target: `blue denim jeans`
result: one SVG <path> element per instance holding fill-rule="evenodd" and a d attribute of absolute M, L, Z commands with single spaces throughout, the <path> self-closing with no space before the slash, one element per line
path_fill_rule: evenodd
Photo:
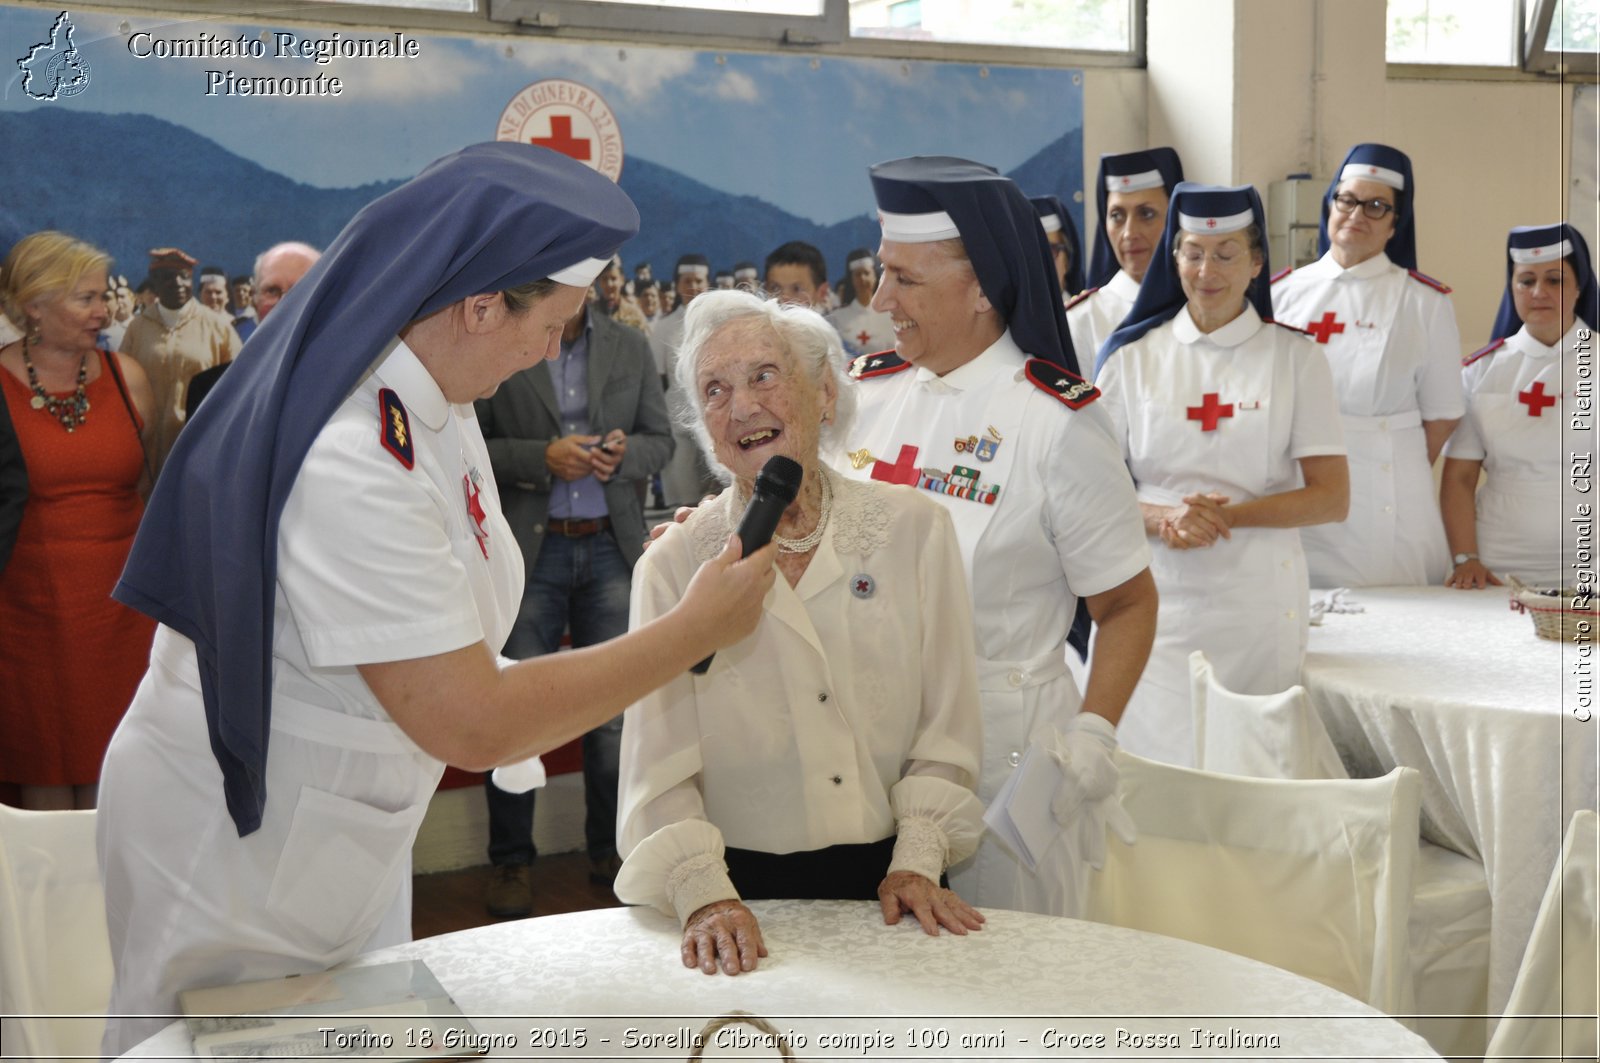
<path fill-rule="evenodd" d="M 625 633 L 628 623 L 631 569 L 609 530 L 578 538 L 547 534 L 526 583 L 518 617 L 504 648 L 505 656 L 520 659 L 556 652 L 564 632 L 570 630 L 573 648 L 594 645 Z M 585 799 L 585 841 L 591 860 L 615 853 L 619 754 L 622 720 L 620 715 L 584 735 L 582 745 Z M 506 793 L 485 780 L 489 819 L 489 858 L 494 865 L 527 864 L 534 858 L 533 823 L 536 790 L 521 795 Z"/>

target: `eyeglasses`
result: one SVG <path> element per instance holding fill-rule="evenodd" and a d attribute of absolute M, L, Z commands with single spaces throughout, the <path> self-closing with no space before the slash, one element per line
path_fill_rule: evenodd
<path fill-rule="evenodd" d="M 1333 197 L 1333 203 L 1342 213 L 1351 214 L 1359 207 L 1366 218 L 1373 220 L 1380 220 L 1396 210 L 1395 205 L 1379 198 L 1364 201 L 1353 195 L 1341 192 Z"/>

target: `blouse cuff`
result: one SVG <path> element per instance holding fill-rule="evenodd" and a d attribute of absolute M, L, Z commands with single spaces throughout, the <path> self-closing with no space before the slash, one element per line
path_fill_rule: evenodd
<path fill-rule="evenodd" d="M 891 809 L 896 819 L 898 835 L 904 836 L 909 829 L 914 834 L 925 829 L 914 824 L 919 819 L 942 835 L 940 863 L 932 877 L 936 882 L 940 871 L 965 859 L 975 851 L 983 831 L 983 806 L 969 787 L 929 775 L 908 775 L 893 785 L 890 792 Z M 902 844 L 906 844 L 908 856 L 913 851 L 931 852 L 926 841 L 902 843 L 897 837 L 893 870 L 901 857 Z M 921 872 L 920 868 L 908 865 L 907 869 Z M 908 848 L 915 843 L 919 849 Z"/>
<path fill-rule="evenodd" d="M 615 881 L 615 893 L 624 903 L 650 905 L 667 915 L 677 915 L 681 926 L 700 907 L 717 900 L 739 899 L 728 875 L 723 858 L 724 843 L 720 830 L 704 820 L 688 819 L 669 824 L 646 837 L 627 855 Z"/>
<path fill-rule="evenodd" d="M 944 831 L 931 819 L 922 817 L 901 818 L 897 825 L 897 835 L 888 872 L 910 871 L 920 875 L 937 884 L 947 864 L 948 846 Z"/>

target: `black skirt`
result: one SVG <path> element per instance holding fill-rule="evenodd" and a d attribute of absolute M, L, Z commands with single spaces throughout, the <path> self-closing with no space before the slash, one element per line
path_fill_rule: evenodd
<path fill-rule="evenodd" d="M 860 900 L 877 900 L 878 888 L 886 874 L 893 855 L 895 835 L 874 843 L 835 845 L 816 850 L 777 854 L 730 847 L 726 849 L 725 858 L 732 882 L 743 900 L 756 900 L 790 898 Z"/>

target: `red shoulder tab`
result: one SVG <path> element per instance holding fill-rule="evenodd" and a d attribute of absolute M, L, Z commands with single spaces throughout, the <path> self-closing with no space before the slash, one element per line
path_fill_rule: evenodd
<path fill-rule="evenodd" d="M 392 389 L 382 388 L 378 394 L 380 413 L 380 443 L 408 470 L 414 469 L 414 443 L 410 432 L 408 413 L 397 395 Z"/>
<path fill-rule="evenodd" d="M 1416 270 L 1408 270 L 1409 275 L 1414 279 L 1427 286 L 1443 294 L 1449 294 L 1453 291 L 1451 287 L 1440 281 Z"/>
<path fill-rule="evenodd" d="M 1035 386 L 1056 398 L 1071 409 L 1080 409 L 1101 396 L 1095 385 L 1077 375 L 1043 359 L 1032 358 L 1025 363 L 1025 376 Z"/>
<path fill-rule="evenodd" d="M 1463 367 L 1469 366 L 1478 360 L 1492 354 L 1506 343 L 1506 338 L 1501 338 L 1463 358 L 1462 363 Z"/>
<path fill-rule="evenodd" d="M 1294 266 L 1287 266 L 1270 277 L 1270 283 L 1275 284 L 1279 281 L 1293 272 Z"/>
<path fill-rule="evenodd" d="M 1075 296 L 1067 303 L 1065 308 L 1069 310 L 1081 303 L 1100 290 L 1099 287 L 1092 287 L 1082 291 Z"/>
<path fill-rule="evenodd" d="M 910 363 L 900 359 L 892 350 L 858 356 L 850 363 L 849 374 L 852 378 L 861 380 L 887 376 L 911 367 Z"/>
<path fill-rule="evenodd" d="M 1270 318 L 1264 318 L 1263 323 L 1272 325 L 1309 337 L 1313 336 L 1307 329 Z"/>

